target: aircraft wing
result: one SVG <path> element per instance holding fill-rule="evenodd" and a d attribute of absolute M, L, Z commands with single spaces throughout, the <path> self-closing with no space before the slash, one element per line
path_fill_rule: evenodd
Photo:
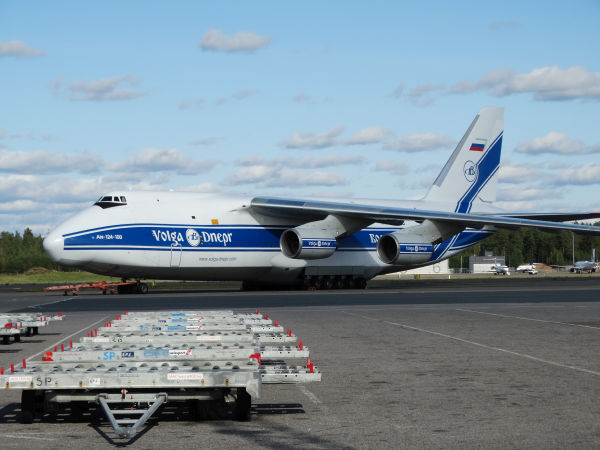
<path fill-rule="evenodd" d="M 421 222 L 427 219 L 437 221 L 460 225 L 471 228 L 481 228 L 487 225 L 503 228 L 516 229 L 522 227 L 532 227 L 548 231 L 558 231 L 563 230 L 572 231 L 579 234 L 587 234 L 600 235 L 600 227 L 549 221 L 541 218 L 563 218 L 563 220 L 572 220 L 573 215 L 563 216 L 559 214 L 507 216 L 499 215 L 470 214 L 441 211 L 348 203 L 293 199 L 260 196 L 251 200 L 251 207 L 262 214 L 311 221 L 332 214 L 372 223 L 399 224 L 406 220 Z M 582 219 L 582 214 L 576 216 Z M 527 217 L 538 217 L 533 219 Z"/>
<path fill-rule="evenodd" d="M 510 217 L 517 218 L 559 222 L 581 220 L 592 219 L 596 219 L 600 220 L 600 213 L 586 213 L 576 212 L 554 213 L 541 213 L 519 212 L 506 212 L 507 213 L 496 214 L 504 217 Z"/>

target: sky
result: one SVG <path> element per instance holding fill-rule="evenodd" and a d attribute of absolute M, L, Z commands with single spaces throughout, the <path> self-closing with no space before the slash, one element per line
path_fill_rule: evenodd
<path fill-rule="evenodd" d="M 145 189 L 300 197 L 417 199 L 424 195 L 477 112 L 485 106 L 504 106 L 505 126 L 497 205 L 511 211 L 600 211 L 600 1 L 431 2 L 377 1 L 284 2 L 0 1 L 0 230 L 13 232 L 27 227 L 42 235 L 108 191 Z"/>

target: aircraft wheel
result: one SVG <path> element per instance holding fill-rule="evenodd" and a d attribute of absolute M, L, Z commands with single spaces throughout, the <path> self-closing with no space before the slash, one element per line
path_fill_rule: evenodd
<path fill-rule="evenodd" d="M 250 420 L 251 404 L 251 397 L 245 389 L 246 388 L 240 388 L 238 392 L 233 412 L 233 416 L 235 420 L 240 421 L 246 421 Z"/>
<path fill-rule="evenodd" d="M 324 288 L 324 280 L 320 279 L 316 279 L 315 281 L 314 279 L 314 283 L 313 285 L 315 290 L 320 290 Z"/>
<path fill-rule="evenodd" d="M 335 288 L 338 289 L 344 289 L 346 284 L 344 279 L 342 278 L 336 278 L 335 283 Z"/>
<path fill-rule="evenodd" d="M 137 293 L 142 294 L 147 294 L 148 292 L 148 284 L 146 283 L 138 283 L 137 286 Z"/>
<path fill-rule="evenodd" d="M 24 424 L 31 424 L 33 421 L 35 410 L 35 390 L 23 390 L 21 398 L 21 407 L 20 422 Z"/>
<path fill-rule="evenodd" d="M 362 278 L 359 278 L 355 280 L 355 285 L 357 289 L 365 289 L 367 285 L 367 283 L 366 279 Z"/>
<path fill-rule="evenodd" d="M 334 288 L 335 283 L 335 279 L 331 277 L 330 277 L 325 280 L 325 288 L 329 290 Z"/>

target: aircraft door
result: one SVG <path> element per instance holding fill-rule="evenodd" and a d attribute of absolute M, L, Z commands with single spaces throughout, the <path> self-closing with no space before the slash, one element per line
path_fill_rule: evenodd
<path fill-rule="evenodd" d="M 179 268 L 181 263 L 182 253 L 182 248 L 183 248 L 179 243 L 175 242 L 171 244 L 170 257 L 170 267 L 173 268 Z"/>

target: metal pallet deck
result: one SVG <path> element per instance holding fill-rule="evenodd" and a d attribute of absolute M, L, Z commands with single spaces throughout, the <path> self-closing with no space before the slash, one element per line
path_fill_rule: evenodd
<path fill-rule="evenodd" d="M 180 346 L 158 347 L 129 345 L 121 346 L 112 346 L 114 345 L 88 347 L 80 345 L 76 347 L 54 352 L 44 352 L 43 361 L 65 362 L 88 361 L 154 361 L 167 359 L 188 360 L 215 360 L 248 359 L 253 355 L 260 354 L 261 358 L 308 358 L 310 354 L 308 347 L 276 346 L 228 345 L 189 345 L 185 344 Z"/>
<path fill-rule="evenodd" d="M 235 419 L 248 420 L 252 398 L 260 398 L 263 384 L 301 383 L 319 381 L 322 375 L 309 358 L 310 352 L 289 329 L 285 331 L 278 323 L 258 314 L 237 314 L 231 311 L 125 312 L 103 327 L 92 330 L 76 344 L 56 346 L 54 352 L 43 353 L 42 361 L 32 361 L 20 367 L 11 366 L 10 374 L 0 370 L 0 385 L 7 389 L 22 389 L 22 421 L 31 423 L 35 414 L 48 405 L 95 403 L 100 405 L 118 436 L 125 438 L 132 437 L 151 415 L 167 402 L 186 402 L 195 416 L 202 417 L 210 408 L 229 412 Z M 306 365 L 288 364 L 286 359 L 308 358 Z M 163 327 L 177 327 L 174 331 Z"/>

